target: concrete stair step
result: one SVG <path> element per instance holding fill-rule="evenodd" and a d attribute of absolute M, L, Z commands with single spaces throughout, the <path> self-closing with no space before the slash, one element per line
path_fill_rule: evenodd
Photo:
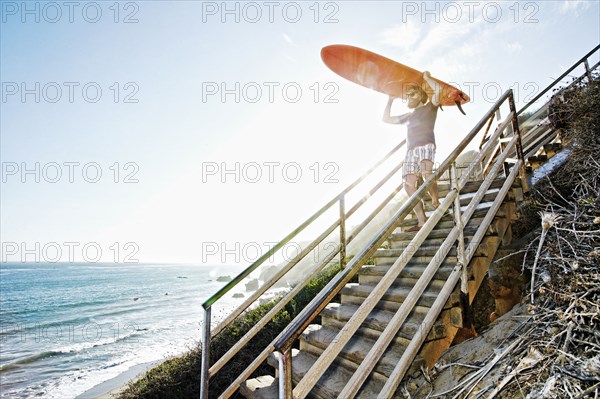
<path fill-rule="evenodd" d="M 334 340 L 340 330 L 329 327 L 317 325 L 310 325 L 303 333 L 300 339 L 300 351 L 305 350 L 315 355 L 319 356 Z M 344 359 L 343 364 L 349 369 L 354 371 L 362 363 L 366 356 L 375 344 L 377 340 L 367 337 L 354 335 L 339 354 Z M 398 345 L 391 343 L 375 367 L 374 372 L 371 376 L 378 379 L 383 385 L 391 374 L 395 366 L 399 361 L 407 346 Z M 419 370 L 421 366 L 425 366 L 425 360 L 417 356 L 411 367 L 413 372 Z"/>
<path fill-rule="evenodd" d="M 278 385 L 278 380 L 270 375 L 266 375 L 247 380 L 241 384 L 239 390 L 240 394 L 249 399 L 273 399 L 278 398 L 279 394 Z"/>
<path fill-rule="evenodd" d="M 359 306 L 347 304 L 330 303 L 321 313 L 322 321 L 322 325 L 340 329 L 348 322 Z M 387 325 L 394 315 L 394 313 L 389 311 L 378 309 L 374 309 L 366 318 L 361 327 L 381 332 L 383 332 Z M 406 320 L 397 335 L 410 340 L 414 335 L 422 323 L 425 315 L 413 312 Z M 426 340 L 432 340 L 445 337 L 446 331 L 443 322 L 436 322 Z"/>

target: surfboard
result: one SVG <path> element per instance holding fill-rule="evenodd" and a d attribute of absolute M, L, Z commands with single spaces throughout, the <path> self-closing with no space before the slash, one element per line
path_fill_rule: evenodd
<path fill-rule="evenodd" d="M 364 49 L 348 45 L 330 45 L 321 49 L 321 57 L 326 66 L 334 72 L 348 80 L 365 87 L 395 97 L 406 99 L 408 88 L 412 85 L 418 85 L 424 89 L 430 98 L 433 94 L 433 90 L 423 78 L 423 73 L 417 70 L 380 55 Z M 440 106 L 457 106 L 464 115 L 461 105 L 467 103 L 470 99 L 467 94 L 447 83 L 432 77 L 436 81 L 441 85 Z"/>

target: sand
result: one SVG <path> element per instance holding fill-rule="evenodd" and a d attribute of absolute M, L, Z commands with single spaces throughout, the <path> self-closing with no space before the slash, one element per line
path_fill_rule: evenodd
<path fill-rule="evenodd" d="M 75 398 L 76 399 L 115 399 L 119 393 L 126 388 L 129 383 L 140 378 L 149 370 L 162 362 L 163 361 L 155 361 L 137 365 L 109 380 L 103 382 L 93 387 Z"/>

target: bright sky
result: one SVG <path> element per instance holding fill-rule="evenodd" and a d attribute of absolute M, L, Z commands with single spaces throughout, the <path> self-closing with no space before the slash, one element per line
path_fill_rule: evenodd
<path fill-rule="evenodd" d="M 1 211 L 2 261 L 48 260 L 90 260 L 98 248 L 104 261 L 178 262 L 221 263 L 222 256 L 204 257 L 203 248 L 234 249 L 278 241 L 404 138 L 405 128 L 380 121 L 387 97 L 343 80 L 325 67 L 320 58 L 320 48 L 330 44 L 348 44 L 365 48 L 459 85 L 474 100 L 465 106 L 466 117 L 450 106 L 438 115 L 436 130 L 440 162 L 506 89 L 514 89 L 519 107 L 594 47 L 600 39 L 600 1 L 591 1 L 407 2 L 396 1 L 268 2 L 133 1 L 129 2 L 1 2 L 1 158 L 2 164 Z M 231 256 L 223 263 L 235 263 Z"/>

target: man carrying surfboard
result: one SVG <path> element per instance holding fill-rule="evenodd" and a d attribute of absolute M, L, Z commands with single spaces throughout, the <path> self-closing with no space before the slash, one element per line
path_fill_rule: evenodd
<path fill-rule="evenodd" d="M 423 78 L 433 90 L 433 94 L 430 100 L 421 86 L 415 84 L 407 87 L 406 96 L 408 101 L 407 106 L 414 111 L 397 116 L 390 116 L 392 104 L 397 97 L 390 96 L 383 115 L 383 121 L 387 123 L 407 125 L 407 150 L 403 167 L 404 188 L 410 197 L 416 192 L 419 174 L 426 180 L 433 174 L 436 147 L 434 131 L 434 127 L 440 102 L 441 85 L 432 79 L 429 72 L 423 72 Z M 414 209 L 419 223 L 406 231 L 418 231 L 425 223 L 427 219 L 424 210 L 423 205 L 420 200 Z M 429 192 L 434 208 L 439 206 L 437 182 L 433 181 L 429 188 Z"/>

